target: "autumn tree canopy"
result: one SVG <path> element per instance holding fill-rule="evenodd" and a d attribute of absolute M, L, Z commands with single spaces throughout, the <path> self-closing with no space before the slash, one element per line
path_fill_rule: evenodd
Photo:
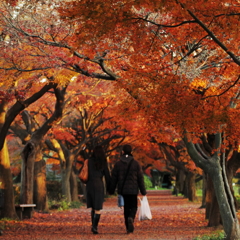
<path fill-rule="evenodd" d="M 33 2 L 30 9 L 28 1 L 23 1 L 22 5 L 15 1 L 11 1 L 11 5 L 2 5 L 0 23 L 2 35 L 0 58 L 1 66 L 1 89 L 6 99 L 14 100 L 20 103 L 24 95 L 24 90 L 35 84 L 43 85 L 46 77 L 48 84 L 66 85 L 73 81 L 80 82 L 87 78 L 106 80 L 111 81 L 115 88 L 128 93 L 125 100 L 123 109 L 132 109 L 133 115 L 137 112 L 149 125 L 149 130 L 153 136 L 160 134 L 162 128 L 173 128 L 177 135 L 185 139 L 185 143 L 193 160 L 207 172 L 213 169 L 220 171 L 224 164 L 220 159 L 229 160 L 222 155 L 227 148 L 231 149 L 236 152 L 238 147 L 239 126 L 236 120 L 239 113 L 239 79 L 238 69 L 240 63 L 238 57 L 239 51 L 238 46 L 239 34 L 237 26 L 239 22 L 238 1 L 224 1 L 218 2 L 201 0 L 196 2 L 191 0 L 173 1 L 148 1 L 144 0 L 126 1 L 93 1 L 61 1 L 45 2 L 39 1 Z M 234 223 L 236 215 L 228 215 L 229 211 L 220 206 L 228 205 L 227 194 L 222 197 L 219 201 L 224 227 L 229 238 L 237 239 L 240 234 L 236 224 L 236 234 L 233 226 L 228 226 L 227 222 Z M 196 148 L 206 134 L 214 134 L 216 140 L 207 153 Z M 224 175 L 219 178 L 215 178 L 216 193 L 224 191 Z M 162 141 L 169 141 L 169 136 L 166 134 Z M 18 92 L 22 85 L 23 92 Z M 213 178 L 218 175 L 214 171 Z"/>

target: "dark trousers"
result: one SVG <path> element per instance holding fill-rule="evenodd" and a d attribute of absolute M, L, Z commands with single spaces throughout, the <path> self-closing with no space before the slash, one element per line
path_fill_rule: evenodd
<path fill-rule="evenodd" d="M 128 217 L 134 218 L 132 219 L 134 220 L 136 215 L 138 203 L 137 200 L 137 195 L 123 195 L 124 201 L 124 215 L 126 228 L 128 229 Z"/>

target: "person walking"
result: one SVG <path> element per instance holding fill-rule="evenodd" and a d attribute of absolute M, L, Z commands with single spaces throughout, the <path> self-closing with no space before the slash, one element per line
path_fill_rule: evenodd
<path fill-rule="evenodd" d="M 140 164 L 133 158 L 132 151 L 132 147 L 129 145 L 124 145 L 122 150 L 123 150 L 120 160 L 114 166 L 111 173 L 111 183 L 109 193 L 113 195 L 117 186 L 118 194 L 122 194 L 124 201 L 124 217 L 127 233 L 133 233 L 134 229 L 134 225 L 133 225 L 137 210 L 138 204 L 137 196 L 140 190 L 141 194 L 144 196 L 147 194 L 145 189 L 143 173 Z"/>
<path fill-rule="evenodd" d="M 104 175 L 107 189 L 109 188 L 110 184 L 110 175 L 109 170 L 107 164 L 106 157 L 103 149 L 102 146 L 97 146 L 93 149 L 93 153 L 91 157 L 89 158 L 88 163 L 88 180 L 86 184 L 86 192 L 87 208 L 91 208 L 91 214 L 92 226 L 91 230 L 94 234 L 98 234 L 98 224 L 100 219 L 101 211 L 102 207 L 103 209 L 104 195 L 104 188 L 103 177 Z"/>

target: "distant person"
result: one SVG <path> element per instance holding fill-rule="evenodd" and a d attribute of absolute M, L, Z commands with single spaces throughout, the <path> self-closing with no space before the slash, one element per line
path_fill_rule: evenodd
<path fill-rule="evenodd" d="M 92 155 L 89 159 L 88 166 L 88 175 L 89 173 L 87 184 L 86 182 L 87 202 L 87 208 L 92 208 L 91 213 L 92 226 L 91 230 L 94 234 L 98 234 L 98 224 L 100 219 L 101 211 L 102 207 L 103 209 L 104 195 L 104 189 L 103 176 L 105 177 L 107 188 L 108 189 L 110 185 L 110 174 L 108 168 L 106 159 L 105 154 L 102 147 L 101 146 L 97 146 L 93 149 L 93 153 Z"/>
<path fill-rule="evenodd" d="M 134 231 L 134 227 L 133 223 L 135 218 L 138 206 L 138 201 L 137 197 L 140 189 L 141 194 L 144 196 L 146 195 L 146 189 L 145 189 L 143 173 L 140 164 L 133 158 L 132 151 L 132 147 L 129 145 L 124 145 L 122 150 L 122 154 L 119 161 L 115 164 L 111 174 L 112 179 L 110 188 L 109 193 L 112 194 L 115 192 L 116 186 L 118 190 L 118 194 L 122 195 L 124 200 L 124 216 L 127 233 L 131 233 Z"/>

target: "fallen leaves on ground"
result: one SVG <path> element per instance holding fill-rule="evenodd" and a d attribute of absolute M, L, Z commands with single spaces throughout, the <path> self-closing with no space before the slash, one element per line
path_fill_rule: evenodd
<path fill-rule="evenodd" d="M 126 234 L 123 216 L 123 210 L 117 207 L 117 197 L 108 197 L 104 203 L 104 208 L 102 212 L 98 229 L 100 234 L 94 235 L 91 233 L 90 210 L 84 206 L 79 209 L 73 209 L 65 211 L 56 211 L 48 213 L 34 213 L 32 219 L 25 219 L 21 221 L 7 221 L 4 232 L 0 239 L 9 240 L 17 239 L 20 240 L 48 240 L 93 239 L 139 239 L 178 240 L 190 240 L 197 236 L 201 235 L 210 234 L 218 229 L 207 227 L 207 222 L 205 219 L 205 209 L 200 209 L 200 203 L 195 203 L 189 202 L 186 198 L 173 196 L 170 190 L 163 190 L 159 191 L 148 191 L 147 195 L 153 218 L 150 220 L 139 221 L 137 214 L 135 221 L 135 230 L 133 234 Z"/>

